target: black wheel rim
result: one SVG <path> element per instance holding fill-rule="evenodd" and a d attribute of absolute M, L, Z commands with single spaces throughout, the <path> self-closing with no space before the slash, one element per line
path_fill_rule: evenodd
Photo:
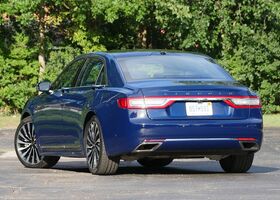
<path fill-rule="evenodd" d="M 92 122 L 89 127 L 88 130 L 87 138 L 86 147 L 87 160 L 89 167 L 93 169 L 96 168 L 99 162 L 100 154 L 100 130 L 98 125 L 96 122 Z"/>
<path fill-rule="evenodd" d="M 17 135 L 16 142 L 16 147 L 19 157 L 25 162 L 32 165 L 38 164 L 42 159 L 42 158 L 39 154 L 38 148 L 34 132 L 34 127 L 32 123 L 31 122 L 27 122 L 21 127 Z"/>

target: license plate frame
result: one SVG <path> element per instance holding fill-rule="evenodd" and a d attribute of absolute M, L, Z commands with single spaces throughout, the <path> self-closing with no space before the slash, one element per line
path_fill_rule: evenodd
<path fill-rule="evenodd" d="M 212 102 L 187 102 L 185 103 L 186 115 L 189 116 L 212 116 L 213 114 L 213 107 Z"/>

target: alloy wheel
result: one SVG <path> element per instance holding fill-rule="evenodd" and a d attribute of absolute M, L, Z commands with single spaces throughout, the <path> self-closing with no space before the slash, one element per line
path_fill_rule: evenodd
<path fill-rule="evenodd" d="M 100 156 L 100 147 L 101 143 L 100 136 L 100 130 L 98 125 L 94 120 L 90 125 L 88 129 L 87 139 L 86 146 L 87 161 L 89 166 L 93 169 L 96 168 L 99 162 Z"/>
<path fill-rule="evenodd" d="M 34 165 L 38 164 L 42 159 L 42 158 L 39 154 L 38 147 L 36 142 L 36 138 L 34 132 L 34 127 L 32 123 L 30 122 L 26 122 L 28 123 L 23 124 L 19 131 L 19 132 L 16 139 L 16 145 L 18 154 L 23 161 L 29 164 Z"/>

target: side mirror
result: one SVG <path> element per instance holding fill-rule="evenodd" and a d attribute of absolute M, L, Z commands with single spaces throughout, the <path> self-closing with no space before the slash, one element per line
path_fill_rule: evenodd
<path fill-rule="evenodd" d="M 40 92 L 49 92 L 51 87 L 51 83 L 48 81 L 41 81 L 43 82 L 39 82 L 37 86 L 37 90 Z"/>

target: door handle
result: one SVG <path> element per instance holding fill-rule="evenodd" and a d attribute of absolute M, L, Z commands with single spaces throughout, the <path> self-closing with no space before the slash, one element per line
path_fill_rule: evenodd
<path fill-rule="evenodd" d="M 61 91 L 63 93 L 69 93 L 69 88 L 62 88 Z"/>
<path fill-rule="evenodd" d="M 105 87 L 105 85 L 92 85 L 91 87 L 93 90 L 100 89 Z"/>

